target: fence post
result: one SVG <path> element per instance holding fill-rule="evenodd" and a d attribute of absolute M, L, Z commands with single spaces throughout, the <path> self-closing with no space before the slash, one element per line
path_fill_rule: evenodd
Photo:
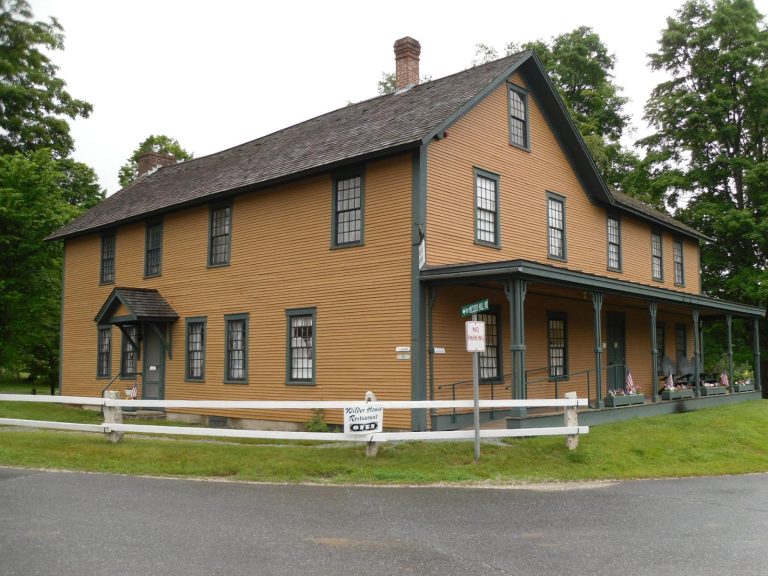
<path fill-rule="evenodd" d="M 577 407 L 575 406 L 566 406 L 564 415 L 566 427 L 578 427 L 578 418 Z M 578 447 L 579 441 L 579 434 L 566 435 L 566 447 L 570 450 L 574 450 Z M 577 399 L 577 392 L 573 391 L 574 392 L 568 392 L 564 395 L 566 399 Z"/>
<path fill-rule="evenodd" d="M 118 406 L 114 406 L 104 405 L 103 410 L 104 424 L 122 423 L 122 409 Z M 104 433 L 110 443 L 116 443 L 121 441 L 124 434 L 123 432 L 112 431 Z M 116 400 L 119 399 L 119 391 L 104 391 L 104 398 Z"/>
<path fill-rule="evenodd" d="M 376 458 L 378 451 L 378 443 L 371 440 L 367 442 L 366 451 L 366 456 L 369 458 Z M 374 402 L 377 400 L 376 395 L 371 391 L 367 391 L 365 397 L 366 403 L 370 402 Z"/>

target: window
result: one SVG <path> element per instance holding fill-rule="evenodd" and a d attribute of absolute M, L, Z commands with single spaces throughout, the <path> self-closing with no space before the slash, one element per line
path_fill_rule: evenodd
<path fill-rule="evenodd" d="M 548 315 L 548 356 L 549 378 L 563 378 L 567 377 L 568 371 L 567 337 L 567 319 L 564 314 L 552 313 Z"/>
<path fill-rule="evenodd" d="M 101 243 L 101 257 L 100 278 L 101 284 L 109 284 L 115 282 L 115 262 L 116 240 L 114 233 L 102 236 Z"/>
<path fill-rule="evenodd" d="M 232 209 L 231 205 L 226 205 L 211 208 L 210 215 L 209 261 L 208 262 L 209 266 L 219 266 L 228 265 L 230 260 L 231 228 L 231 215 Z"/>
<path fill-rule="evenodd" d="M 665 328 L 664 324 L 657 324 L 656 329 L 656 343 L 659 360 L 660 362 L 666 354 L 665 347 Z"/>
<path fill-rule="evenodd" d="M 162 233 L 163 227 L 162 222 L 154 222 L 147 225 L 145 231 L 145 277 L 159 276 L 161 272 L 162 244 Z"/>
<path fill-rule="evenodd" d="M 135 377 L 137 370 L 137 350 L 134 344 L 138 344 L 138 331 L 137 326 L 125 326 L 122 330 L 121 365 L 120 377 Z"/>
<path fill-rule="evenodd" d="M 552 193 L 548 193 L 548 254 L 550 258 L 561 260 L 566 260 L 565 222 L 565 198 Z"/>
<path fill-rule="evenodd" d="M 363 178 L 360 173 L 354 176 L 334 179 L 334 210 L 333 233 L 333 246 L 339 246 L 354 245 L 361 244 L 363 239 Z"/>
<path fill-rule="evenodd" d="M 654 280 L 661 281 L 663 280 L 663 265 L 662 242 L 662 237 L 660 233 L 652 232 L 652 277 Z"/>
<path fill-rule="evenodd" d="M 287 382 L 293 383 L 313 384 L 315 379 L 314 364 L 314 335 L 315 309 L 287 310 L 288 335 Z"/>
<path fill-rule="evenodd" d="M 676 358 L 679 368 L 679 363 L 682 359 L 687 358 L 687 331 L 685 325 L 676 325 L 675 330 L 675 338 Z"/>
<path fill-rule="evenodd" d="M 499 382 L 503 379 L 500 335 L 499 329 L 500 325 L 498 312 L 493 312 L 482 313 L 477 315 L 477 320 L 485 322 L 486 338 L 486 351 L 479 353 L 479 370 L 480 380 L 484 382 Z"/>
<path fill-rule="evenodd" d="M 475 240 L 479 243 L 495 246 L 499 246 L 498 211 L 498 192 L 499 176 L 475 169 L 475 201 L 476 207 L 475 230 Z"/>
<path fill-rule="evenodd" d="M 97 370 L 97 377 L 102 378 L 109 378 L 111 375 L 111 327 L 98 327 Z"/>
<path fill-rule="evenodd" d="M 675 240 L 673 244 L 674 275 L 674 281 L 676 285 L 684 286 L 684 272 L 683 249 L 683 242 Z"/>
<path fill-rule="evenodd" d="M 528 96 L 526 91 L 513 85 L 509 85 L 510 143 L 516 146 L 527 149 L 529 148 Z"/>
<path fill-rule="evenodd" d="M 245 314 L 225 316 L 226 349 L 225 368 L 225 382 L 232 383 L 247 383 L 248 332 L 248 314 Z"/>
<path fill-rule="evenodd" d="M 186 318 L 186 343 L 185 350 L 186 354 L 185 363 L 185 380 L 204 381 L 205 355 L 206 318 Z"/>
<path fill-rule="evenodd" d="M 609 216 L 607 222 L 608 256 L 608 270 L 621 271 L 622 266 L 621 243 L 621 232 L 620 221 L 618 218 Z"/>

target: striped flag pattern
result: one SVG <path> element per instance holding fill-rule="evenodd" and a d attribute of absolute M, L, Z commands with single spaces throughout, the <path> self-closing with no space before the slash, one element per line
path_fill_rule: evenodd
<path fill-rule="evenodd" d="M 727 372 L 723 371 L 720 375 L 720 386 L 727 387 L 729 387 L 729 378 Z"/>
<path fill-rule="evenodd" d="M 134 382 L 130 391 L 130 399 L 136 399 L 138 395 L 138 389 L 137 382 L 135 379 Z"/>
<path fill-rule="evenodd" d="M 665 382 L 665 388 L 670 389 L 670 390 L 674 388 L 674 380 L 672 375 L 671 373 L 667 375 Z"/>
<path fill-rule="evenodd" d="M 635 394 L 636 390 L 631 372 L 631 371 L 627 369 L 625 379 L 625 394 Z"/>

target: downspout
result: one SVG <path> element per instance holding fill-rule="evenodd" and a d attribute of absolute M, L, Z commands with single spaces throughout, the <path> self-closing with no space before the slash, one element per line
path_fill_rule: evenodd
<path fill-rule="evenodd" d="M 64 328 L 65 278 L 66 279 L 65 271 L 66 267 L 66 246 L 67 242 L 65 239 L 63 243 L 62 271 L 61 272 L 61 291 L 60 314 L 59 350 L 58 389 L 58 395 L 63 395 L 62 387 L 63 377 L 63 348 L 64 336 L 63 332 Z M 51 395 L 53 395 L 53 391 L 51 391 Z"/>
<path fill-rule="evenodd" d="M 411 248 L 411 400 L 418 401 L 427 399 L 426 356 L 427 351 L 426 334 L 426 305 L 425 290 L 420 280 L 422 250 L 425 250 L 427 170 L 427 144 L 421 144 L 413 154 L 412 183 L 412 225 Z M 416 409 L 411 411 L 411 427 L 413 431 L 423 431 L 427 429 L 427 414 L 425 409 Z"/>

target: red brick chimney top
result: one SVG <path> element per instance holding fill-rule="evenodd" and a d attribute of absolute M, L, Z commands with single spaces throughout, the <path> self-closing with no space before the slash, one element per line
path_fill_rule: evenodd
<path fill-rule="evenodd" d="M 142 176 L 152 172 L 160 167 L 172 165 L 176 163 L 176 158 L 172 154 L 161 152 L 150 151 L 143 154 L 137 159 L 138 167 L 138 177 Z"/>
<path fill-rule="evenodd" d="M 416 40 L 408 36 L 397 40 L 394 44 L 394 48 L 396 63 L 396 91 L 399 92 L 409 89 L 419 83 L 419 60 L 421 48 L 420 43 Z"/>

